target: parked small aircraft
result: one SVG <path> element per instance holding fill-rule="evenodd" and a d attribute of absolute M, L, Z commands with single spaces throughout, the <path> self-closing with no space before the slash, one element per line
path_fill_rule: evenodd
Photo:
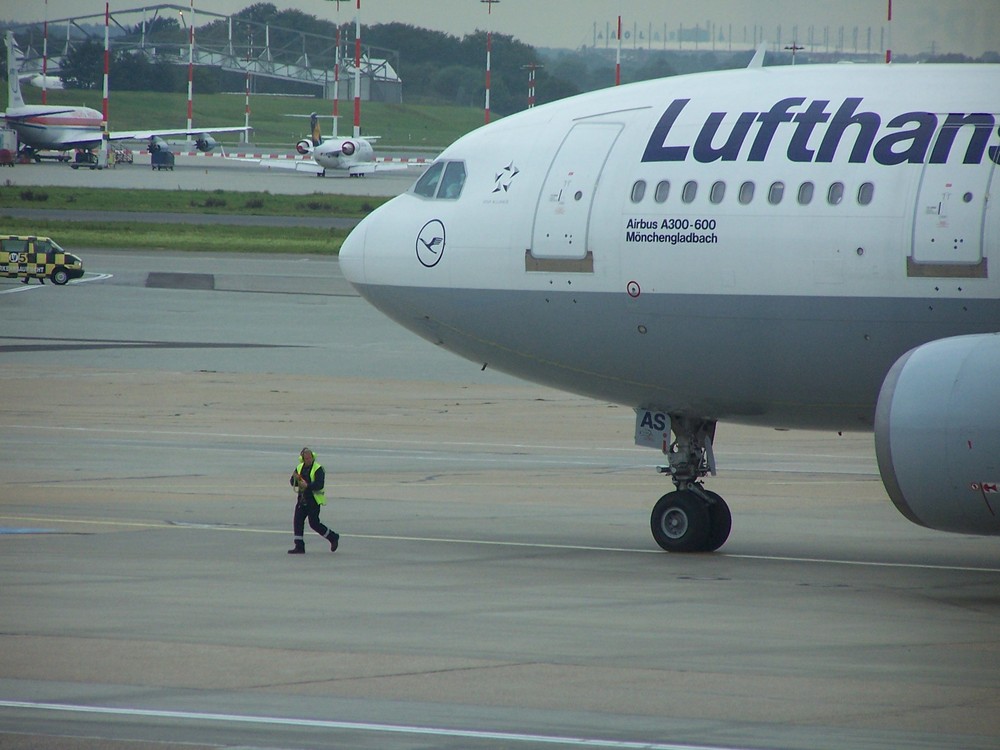
<path fill-rule="evenodd" d="M 28 105 L 24 103 L 18 75 L 17 48 L 12 32 L 6 34 L 8 71 L 8 108 L 0 117 L 16 132 L 22 153 L 37 159 L 39 151 L 95 150 L 102 146 L 102 114 L 92 108 L 48 105 Z M 210 151 L 218 145 L 212 133 L 245 132 L 246 127 L 188 128 L 122 131 L 109 131 L 108 141 L 132 140 L 149 142 L 151 152 L 163 147 L 162 138 L 174 136 L 193 136 L 196 148 L 201 151 Z"/>

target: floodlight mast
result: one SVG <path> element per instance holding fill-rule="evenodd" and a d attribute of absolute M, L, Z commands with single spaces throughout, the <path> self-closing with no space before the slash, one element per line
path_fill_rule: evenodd
<path fill-rule="evenodd" d="M 191 22 L 189 26 L 188 84 L 187 91 L 187 129 L 190 131 L 193 126 L 193 83 L 194 69 L 193 54 L 195 35 L 195 21 L 194 0 L 191 0 L 190 4 Z M 190 143 L 190 132 L 187 141 Z"/>
<path fill-rule="evenodd" d="M 621 55 L 622 33 L 622 23 L 621 16 L 619 13 L 617 20 L 617 47 L 616 58 L 615 81 L 615 85 L 617 86 L 621 84 Z"/>
<path fill-rule="evenodd" d="M 887 64 L 892 63 L 892 54 L 891 50 L 892 44 L 892 0 L 888 0 L 887 24 L 888 36 L 888 41 L 885 60 Z"/>
<path fill-rule="evenodd" d="M 45 18 L 43 26 L 43 45 L 42 68 L 42 105 L 47 104 L 47 62 L 48 54 L 47 50 L 48 46 L 48 0 L 45 0 Z"/>
<path fill-rule="evenodd" d="M 535 71 L 545 66 L 538 63 L 531 63 L 520 67 L 528 70 L 528 100 L 527 105 L 529 109 L 534 107 L 536 102 L 535 85 Z"/>
<path fill-rule="evenodd" d="M 361 24 L 360 20 L 361 4 L 361 0 L 356 0 L 356 8 L 357 12 L 355 21 L 356 25 L 355 51 L 354 94 L 354 127 L 353 132 L 355 138 L 360 138 L 360 120 L 361 112 L 360 79 L 361 43 Z"/>
<path fill-rule="evenodd" d="M 98 167 L 102 169 L 108 166 L 109 142 L 109 69 L 110 50 L 109 35 L 110 17 L 109 2 L 106 2 L 105 15 L 104 46 L 104 65 L 101 133 L 102 137 L 101 147 L 97 156 L 98 160 Z"/>
<path fill-rule="evenodd" d="M 487 32 L 485 85 L 485 99 L 484 120 L 487 125 L 490 121 L 490 102 L 491 80 L 491 43 L 492 31 L 488 27 Z M 487 4 L 488 11 L 488 15 L 491 15 L 492 5 L 500 2 L 500 0 L 480 0 L 481 3 Z"/>

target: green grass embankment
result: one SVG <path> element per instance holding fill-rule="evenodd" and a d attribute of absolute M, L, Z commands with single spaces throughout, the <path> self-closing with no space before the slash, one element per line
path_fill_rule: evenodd
<path fill-rule="evenodd" d="M 185 251 L 296 253 L 337 253 L 348 230 L 304 227 L 285 228 L 261 226 L 248 227 L 239 221 L 241 216 L 302 216 L 362 218 L 388 199 L 379 197 L 334 195 L 326 193 L 306 195 L 276 195 L 265 192 L 250 193 L 231 191 L 88 189 L 64 187 L 28 187 L 4 186 L 0 189 L 0 234 L 28 234 L 53 237 L 66 249 L 87 247 L 164 249 Z M 227 215 L 233 222 L 222 224 L 196 224 L 141 222 L 94 222 L 88 215 L 96 211 L 160 212 Z M 79 219 L 15 218 L 3 215 L 6 208 L 22 208 L 79 211 Z"/>
<path fill-rule="evenodd" d="M 51 186 L 12 186 L 0 186 L 0 216 L 4 208 L 24 208 L 93 211 L 153 212 L 273 216 L 312 216 L 362 218 L 388 199 L 383 197 L 342 195 L 318 192 L 310 194 L 285 195 L 266 192 L 183 190 L 142 190 L 111 188 L 99 189 Z"/>
<path fill-rule="evenodd" d="M 171 224 L 146 223 L 69 221 L 26 219 L 11 219 L 3 216 L 0 210 L 0 234 L 49 236 L 69 251 L 81 248 L 166 250 L 177 251 L 324 254 L 336 254 L 349 230 L 302 227 L 287 228 L 262 226 Z"/>

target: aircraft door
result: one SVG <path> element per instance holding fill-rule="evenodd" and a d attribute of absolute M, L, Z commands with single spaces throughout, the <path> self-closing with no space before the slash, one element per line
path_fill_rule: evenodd
<path fill-rule="evenodd" d="M 980 164 L 925 164 L 922 172 L 915 212 L 910 263 L 911 275 L 925 275 L 919 272 L 922 264 L 938 269 L 933 275 L 963 276 L 976 275 L 975 269 L 980 268 L 985 272 L 983 261 L 983 241 L 989 197 L 990 184 L 995 168 L 993 161 L 986 157 Z"/>
<path fill-rule="evenodd" d="M 575 125 L 567 135 L 555 156 L 547 174 L 539 198 L 534 219 L 530 253 L 534 258 L 549 259 L 584 259 L 588 253 L 587 240 L 590 214 L 597 185 L 611 149 L 623 128 L 621 123 L 582 122 Z"/>

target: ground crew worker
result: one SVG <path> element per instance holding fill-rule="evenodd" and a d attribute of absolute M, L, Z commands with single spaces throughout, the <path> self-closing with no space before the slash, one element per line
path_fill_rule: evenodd
<path fill-rule="evenodd" d="M 290 478 L 290 485 L 297 490 L 297 500 L 293 519 L 294 545 L 292 549 L 288 550 L 288 554 L 304 554 L 304 522 L 308 518 L 310 527 L 330 542 L 331 551 L 336 551 L 339 543 L 339 535 L 320 521 L 319 517 L 321 506 L 325 504 L 325 470 L 315 459 L 312 449 L 305 447 L 300 451 L 300 461 Z"/>

